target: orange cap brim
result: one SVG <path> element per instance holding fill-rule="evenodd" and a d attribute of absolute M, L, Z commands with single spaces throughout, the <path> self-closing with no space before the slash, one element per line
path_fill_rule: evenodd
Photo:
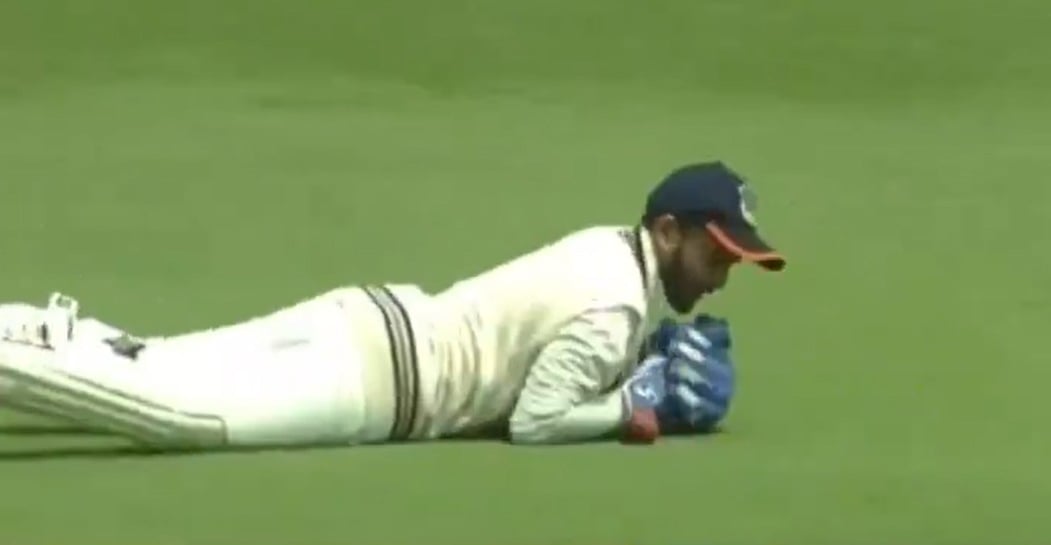
<path fill-rule="evenodd" d="M 756 237 L 756 242 L 762 248 L 747 248 L 747 243 L 737 240 L 723 228 L 713 222 L 708 222 L 705 227 L 709 234 L 725 249 L 745 261 L 756 264 L 767 270 L 776 271 L 782 270 L 786 264 L 785 258 L 779 253 L 768 247 Z"/>

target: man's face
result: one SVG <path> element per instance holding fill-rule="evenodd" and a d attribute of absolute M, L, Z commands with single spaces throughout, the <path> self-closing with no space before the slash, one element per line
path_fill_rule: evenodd
<path fill-rule="evenodd" d="M 724 248 L 710 236 L 705 228 L 698 226 L 684 226 L 672 217 L 657 218 L 651 231 L 657 256 L 659 274 L 663 283 L 669 305 L 680 314 L 688 314 L 704 296 L 722 288 L 726 285 L 731 267 L 739 261 L 738 257 Z"/>

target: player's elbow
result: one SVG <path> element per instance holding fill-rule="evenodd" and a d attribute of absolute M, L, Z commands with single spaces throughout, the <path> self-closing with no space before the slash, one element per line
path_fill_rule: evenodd
<path fill-rule="evenodd" d="M 549 444 L 554 442 L 557 419 L 549 417 L 538 417 L 517 410 L 510 419 L 509 430 L 510 441 L 514 444 L 533 445 Z"/>
<path fill-rule="evenodd" d="M 514 444 L 535 445 L 549 442 L 549 434 L 542 424 L 535 422 L 516 422 L 513 418 L 510 427 L 510 441 Z"/>

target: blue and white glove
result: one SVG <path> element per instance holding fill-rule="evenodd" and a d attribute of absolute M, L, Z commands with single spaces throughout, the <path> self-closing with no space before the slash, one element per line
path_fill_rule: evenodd
<path fill-rule="evenodd" d="M 639 443 L 653 443 L 662 432 L 658 416 L 661 406 L 667 402 L 666 377 L 668 358 L 662 354 L 653 354 L 640 363 L 632 375 L 621 387 L 621 394 L 625 418 L 622 439 L 628 442 Z"/>
<path fill-rule="evenodd" d="M 732 343 L 728 324 L 725 320 L 701 314 L 692 324 L 679 326 L 665 341 L 664 352 L 668 359 L 666 366 L 665 382 L 666 402 L 660 405 L 658 417 L 665 432 L 708 432 L 726 416 L 735 390 L 735 372 L 730 352 Z"/>
<path fill-rule="evenodd" d="M 625 403 L 628 412 L 641 409 L 648 410 L 654 410 L 664 402 L 666 397 L 666 374 L 668 358 L 660 354 L 653 354 L 640 363 L 623 387 Z"/>
<path fill-rule="evenodd" d="M 650 335 L 645 344 L 644 349 L 645 354 L 650 355 L 656 353 L 665 354 L 671 341 L 684 325 L 671 319 L 666 318 L 659 323 L 657 329 Z"/>
<path fill-rule="evenodd" d="M 726 416 L 734 392 L 735 374 L 730 354 L 731 342 L 727 321 L 702 314 L 691 324 L 680 324 L 670 321 L 663 323 L 647 342 L 648 355 L 622 387 L 622 397 L 626 413 L 625 439 L 634 442 L 652 443 L 659 436 L 664 434 L 709 432 Z"/>

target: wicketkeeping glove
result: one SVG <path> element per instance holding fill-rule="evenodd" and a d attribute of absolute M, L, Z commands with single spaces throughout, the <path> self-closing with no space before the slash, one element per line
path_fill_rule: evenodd
<path fill-rule="evenodd" d="M 732 343 L 728 323 L 724 320 L 701 314 L 691 325 L 680 327 L 669 340 L 666 350 L 668 359 L 665 385 L 668 401 L 658 413 L 664 431 L 687 431 L 700 432 L 709 431 L 727 415 L 735 387 L 735 372 L 730 353 Z"/>
<path fill-rule="evenodd" d="M 656 329 L 647 339 L 644 346 L 644 350 L 645 354 L 661 353 L 662 354 L 666 353 L 667 348 L 671 340 L 676 334 L 678 330 L 682 325 L 672 319 L 664 318 L 658 325 Z"/>
<path fill-rule="evenodd" d="M 667 401 L 666 376 L 668 358 L 661 354 L 654 354 L 644 360 L 621 388 L 622 400 L 626 417 L 624 436 L 625 441 L 649 443 L 655 441 L 660 434 L 660 426 L 657 415 L 659 407 Z"/>

